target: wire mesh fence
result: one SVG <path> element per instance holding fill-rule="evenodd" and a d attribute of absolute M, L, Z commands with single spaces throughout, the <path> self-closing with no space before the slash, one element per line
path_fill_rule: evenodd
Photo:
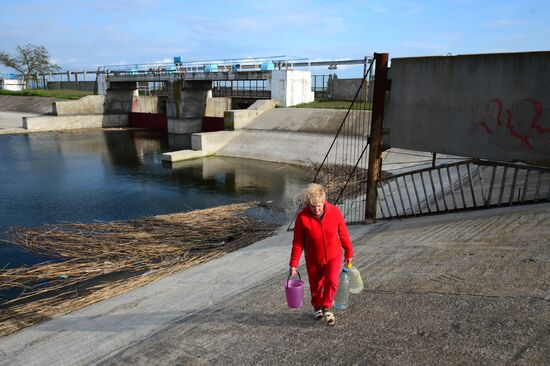
<path fill-rule="evenodd" d="M 322 184 L 327 193 L 327 200 L 340 208 L 348 224 L 363 222 L 365 206 L 367 172 L 368 166 L 368 142 L 371 120 L 371 112 L 370 107 L 372 98 L 373 72 L 374 59 L 369 59 L 369 66 L 364 75 L 363 81 L 357 90 L 354 98 L 321 164 L 315 166 L 315 174 L 312 182 Z M 294 223 L 292 219 L 289 229 L 293 227 Z"/>

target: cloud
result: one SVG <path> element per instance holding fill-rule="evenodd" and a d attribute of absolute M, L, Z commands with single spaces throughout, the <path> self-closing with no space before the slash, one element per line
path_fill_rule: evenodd
<path fill-rule="evenodd" d="M 496 28 L 512 26 L 519 25 L 525 23 L 523 22 L 525 21 L 506 18 L 502 18 L 486 23 L 485 26 L 491 28 Z"/>

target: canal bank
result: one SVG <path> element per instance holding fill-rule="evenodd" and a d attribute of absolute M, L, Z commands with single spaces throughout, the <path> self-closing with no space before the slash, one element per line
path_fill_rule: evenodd
<path fill-rule="evenodd" d="M 382 364 L 386 365 L 465 364 L 499 364 L 548 365 L 550 350 L 550 252 L 550 204 L 534 205 L 383 222 L 374 225 L 349 227 L 356 253 L 354 263 L 363 275 L 366 285 L 364 292 L 352 297 L 349 310 L 336 313 L 337 322 L 334 328 L 312 318 L 308 306 L 298 310 L 288 309 L 283 294 L 282 283 L 286 278 L 292 233 L 281 230 L 274 236 L 210 262 L 195 267 L 122 295 L 0 339 L 0 364 L 4 365 L 173 364 L 267 364 Z M 299 269 L 304 277 L 306 272 L 302 264 Z"/>

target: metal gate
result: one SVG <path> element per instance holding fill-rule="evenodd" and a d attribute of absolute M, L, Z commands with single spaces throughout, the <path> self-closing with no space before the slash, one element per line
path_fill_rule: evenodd
<path fill-rule="evenodd" d="M 378 186 L 377 218 L 386 219 L 435 214 L 472 209 L 477 209 L 533 203 L 550 201 L 550 169 L 526 165 L 514 164 L 471 159 L 459 162 L 407 172 L 381 179 Z"/>
<path fill-rule="evenodd" d="M 369 134 L 371 123 L 371 113 L 374 57 L 367 60 L 369 67 L 365 71 L 361 85 L 358 89 L 336 134 L 321 164 L 315 165 L 315 175 L 312 182 L 322 184 L 327 192 L 327 200 L 341 208 L 347 223 L 364 223 L 364 205 L 360 208 L 366 194 L 366 185 L 368 160 Z M 288 229 L 292 229 L 295 220 L 291 220 Z"/>

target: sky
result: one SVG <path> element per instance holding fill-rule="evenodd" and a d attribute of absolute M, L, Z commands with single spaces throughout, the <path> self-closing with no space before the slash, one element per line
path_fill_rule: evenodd
<path fill-rule="evenodd" d="M 550 50 L 550 0 L 428 0 L 424 1 L 360 0 L 265 0 L 207 1 L 159 0 L 3 0 L 0 8 L 2 23 L 0 34 L 0 50 L 13 54 L 17 46 L 29 43 L 46 47 L 53 61 L 64 70 L 94 70 L 100 65 L 170 62 L 178 55 L 185 61 L 283 55 L 307 58 L 312 61 L 323 60 L 359 59 L 377 52 L 388 52 L 390 58 L 416 56 Z M 339 73 L 351 73 L 360 68 L 339 66 Z"/>

